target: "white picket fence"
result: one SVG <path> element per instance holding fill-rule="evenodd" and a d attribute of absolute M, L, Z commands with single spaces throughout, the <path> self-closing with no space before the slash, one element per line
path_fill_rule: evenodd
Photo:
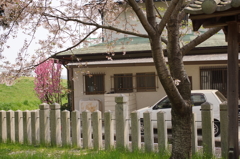
<path fill-rule="evenodd" d="M 105 112 L 103 119 L 100 111 L 96 111 L 92 113 L 88 111 L 81 112 L 75 111 L 70 112 L 68 111 L 60 111 L 60 105 L 56 104 L 50 105 L 46 104 L 42 104 L 39 106 L 40 110 L 30 111 L 0 111 L 0 142 L 13 142 L 34 145 L 68 146 L 85 148 L 104 149 L 109 149 L 122 147 L 129 148 L 133 150 L 141 149 L 145 149 L 145 151 L 165 151 L 168 147 L 168 138 L 165 118 L 165 114 L 159 111 L 157 115 L 158 129 L 158 135 L 157 133 L 158 143 L 157 150 L 154 147 L 154 136 L 151 118 L 151 113 L 144 113 L 144 144 L 141 143 L 140 120 L 136 111 L 131 112 L 129 120 L 125 96 L 124 97 L 116 97 L 115 115 L 110 111 Z M 203 153 L 215 155 L 215 142 L 213 128 L 212 104 L 208 103 L 204 103 L 202 106 L 202 114 L 203 118 L 202 123 L 202 137 Z M 221 125 L 221 141 L 222 157 L 227 155 L 227 103 L 220 105 Z M 198 149 L 197 130 L 195 122 L 195 115 L 194 114 L 193 127 L 193 132 L 192 147 L 193 153 L 197 153 Z M 129 141 L 129 134 L 131 137 L 131 141 Z"/>

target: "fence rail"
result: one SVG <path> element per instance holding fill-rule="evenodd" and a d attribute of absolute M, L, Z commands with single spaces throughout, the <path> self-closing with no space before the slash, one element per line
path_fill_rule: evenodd
<path fill-rule="evenodd" d="M 147 151 L 156 151 L 154 147 L 152 122 L 151 113 L 147 112 L 144 113 L 144 135 L 142 136 L 140 130 L 140 121 L 138 112 L 134 111 L 130 113 L 131 120 L 127 120 L 128 116 L 128 106 L 127 106 L 125 97 L 116 97 L 115 114 L 114 120 L 112 111 L 108 111 L 103 114 L 98 110 L 92 113 L 87 110 L 81 113 L 77 111 L 60 111 L 60 105 L 56 104 L 50 105 L 46 104 L 42 104 L 39 106 L 40 110 L 30 111 L 6 111 L 0 110 L 0 143 L 13 142 L 33 145 L 69 146 L 85 148 L 104 149 L 108 149 L 120 147 L 131 148 L 133 151 L 139 149 L 143 148 Z M 213 126 L 212 106 L 209 102 L 202 105 L 202 137 L 203 153 L 211 154 L 214 155 L 215 145 Z M 168 139 L 165 115 L 162 111 L 157 113 L 158 142 L 157 151 L 163 152 L 168 148 Z M 227 104 L 225 103 L 220 105 L 221 127 L 221 133 L 222 157 L 227 156 L 227 120 L 223 120 L 227 118 Z M 195 114 L 193 114 L 192 143 L 192 152 L 196 153 L 198 150 L 197 130 L 195 118 Z M 143 137 L 145 142 L 142 148 L 141 137 Z M 131 145 L 129 139 L 129 135 L 131 135 Z M 114 135 L 116 139 L 114 142 Z"/>

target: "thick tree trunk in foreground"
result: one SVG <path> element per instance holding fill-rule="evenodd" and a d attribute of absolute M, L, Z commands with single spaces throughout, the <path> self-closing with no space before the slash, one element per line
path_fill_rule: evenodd
<path fill-rule="evenodd" d="M 172 126 L 173 124 L 172 133 L 172 154 L 171 159 L 182 159 L 191 158 L 191 137 L 192 131 L 191 127 L 192 115 L 192 106 L 190 105 L 186 105 L 183 113 L 180 114 L 179 112 L 173 110 L 172 113 Z"/>
<path fill-rule="evenodd" d="M 178 58 L 174 58 L 173 62 L 169 62 L 169 67 L 176 65 L 176 63 L 181 64 L 177 66 L 182 66 L 174 69 L 170 72 L 165 62 L 164 57 L 162 50 L 160 39 L 158 36 L 151 38 L 151 44 L 153 57 L 156 69 L 160 80 L 164 88 L 164 89 L 172 103 L 172 127 L 173 125 L 172 134 L 173 138 L 172 139 L 172 154 L 171 159 L 182 159 L 191 158 L 191 130 L 192 112 L 192 108 L 190 100 L 190 83 L 183 66 L 182 58 L 179 53 L 179 49 L 171 52 L 172 55 L 176 54 Z M 176 86 L 173 78 L 177 78 L 177 79 L 181 80 L 180 85 Z M 168 58 L 171 59 L 173 58 Z"/>
<path fill-rule="evenodd" d="M 183 60 L 183 56 L 180 47 L 179 42 L 181 19 L 178 11 L 174 11 L 172 15 L 168 22 L 167 26 L 168 36 L 168 43 L 167 47 L 168 59 L 169 66 L 172 78 L 176 81 L 180 82 L 175 84 L 180 94 L 180 97 L 175 98 L 168 94 L 170 96 L 170 100 L 172 104 L 172 154 L 171 159 L 182 159 L 191 158 L 192 153 L 191 148 L 191 138 L 192 132 L 191 128 L 192 118 L 192 107 L 190 98 L 191 96 L 191 91 L 190 82 L 187 74 L 184 67 Z M 182 4 L 179 2 L 177 8 L 180 8 Z"/>

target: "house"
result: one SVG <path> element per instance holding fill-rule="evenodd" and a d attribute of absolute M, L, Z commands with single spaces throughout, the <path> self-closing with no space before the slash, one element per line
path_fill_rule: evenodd
<path fill-rule="evenodd" d="M 113 34 L 113 41 L 105 42 L 85 48 L 73 50 L 72 52 L 65 52 L 53 57 L 58 59 L 68 67 L 68 78 L 72 91 L 70 96 L 72 108 L 81 111 L 87 109 L 91 111 L 98 109 L 104 112 L 108 110 L 114 111 L 115 97 L 123 95 L 127 97 L 128 100 L 126 101 L 129 106 L 129 111 L 135 110 L 152 105 L 165 95 L 165 92 L 157 76 L 154 66 L 148 39 L 136 37 L 124 37 L 123 35 Z M 227 44 L 223 33 L 218 33 L 189 52 L 184 58 L 185 67 L 192 84 L 192 89 L 218 89 L 226 96 L 227 79 L 226 70 L 227 60 Z M 183 41 L 189 41 L 197 36 L 193 33 L 190 33 L 183 37 Z M 110 43 L 111 47 L 107 47 Z"/>
<path fill-rule="evenodd" d="M 99 106 L 102 111 L 108 110 L 112 110 L 112 105 L 115 105 L 113 96 L 118 96 L 122 94 L 129 96 L 132 106 L 131 110 L 135 110 L 147 106 L 152 105 L 165 95 L 165 93 L 157 76 L 151 55 L 150 47 L 147 39 L 133 37 L 130 43 L 125 46 L 125 51 L 121 51 L 121 40 L 129 40 L 131 39 L 120 39 L 116 42 L 114 56 L 107 53 L 107 49 L 104 45 L 104 43 L 86 48 L 75 50 L 74 58 L 72 58 L 72 54 L 68 52 L 60 54 L 56 57 L 68 65 L 68 78 L 73 90 L 71 96 L 73 100 L 72 107 L 74 109 L 79 109 L 81 102 L 88 101 L 98 101 Z M 224 35 L 219 34 L 214 36 L 207 41 L 203 43 L 198 47 L 192 50 L 189 54 L 184 57 L 185 68 L 192 83 L 192 89 L 218 89 L 226 96 L 227 64 L 227 47 L 224 40 Z M 80 63 L 77 59 L 81 59 Z"/>

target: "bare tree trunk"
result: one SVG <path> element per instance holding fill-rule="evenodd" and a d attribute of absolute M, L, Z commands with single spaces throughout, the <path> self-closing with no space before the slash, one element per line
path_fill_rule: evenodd
<path fill-rule="evenodd" d="M 181 23 L 181 19 L 179 17 L 179 13 L 173 13 L 167 25 L 168 37 L 168 42 L 167 49 L 169 66 L 172 78 L 176 81 L 179 81 L 180 83 L 176 85 L 178 90 L 182 97 L 182 101 L 178 101 L 178 99 L 170 98 L 172 105 L 172 154 L 171 159 L 182 159 L 191 158 L 192 153 L 191 152 L 191 136 L 192 132 L 191 128 L 192 114 L 192 107 L 190 98 L 191 96 L 191 91 L 190 82 L 184 67 L 183 60 L 183 56 L 180 48 L 179 41 L 179 37 L 180 33 L 179 32 Z M 181 5 L 180 3 L 177 5 Z"/>
<path fill-rule="evenodd" d="M 172 113 L 172 154 L 171 159 L 182 159 L 191 158 L 191 137 L 192 131 L 191 129 L 192 113 L 191 105 L 187 105 L 189 106 L 184 106 L 185 108 L 184 113 L 180 113 L 173 110 Z"/>
<path fill-rule="evenodd" d="M 180 53 L 180 49 L 172 46 L 168 51 L 172 51 L 171 54 L 174 58 L 170 57 L 169 59 L 173 61 L 169 63 L 169 68 L 172 68 L 171 72 L 168 68 L 165 62 L 163 53 L 162 52 L 161 42 L 159 36 L 151 37 L 151 44 L 153 57 L 156 69 L 160 80 L 162 84 L 165 91 L 170 99 L 173 106 L 172 109 L 172 124 L 173 128 L 172 131 L 173 141 L 172 154 L 171 159 L 182 159 L 191 158 L 191 130 L 192 112 L 192 108 L 190 100 L 190 83 L 185 71 L 183 65 L 182 57 Z M 181 80 L 180 85 L 176 86 L 174 83 L 174 78 Z"/>

